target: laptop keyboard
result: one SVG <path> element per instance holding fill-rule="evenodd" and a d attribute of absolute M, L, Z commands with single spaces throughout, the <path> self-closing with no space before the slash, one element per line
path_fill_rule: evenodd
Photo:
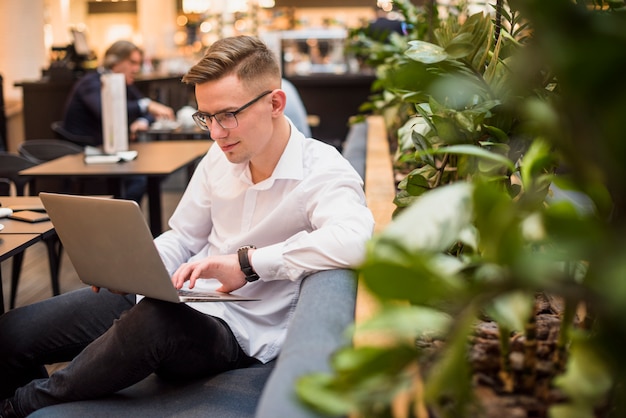
<path fill-rule="evenodd" d="M 208 292 L 189 290 L 183 289 L 178 290 L 178 296 L 189 297 L 193 297 L 214 298 L 219 298 L 220 296 L 214 292 Z"/>

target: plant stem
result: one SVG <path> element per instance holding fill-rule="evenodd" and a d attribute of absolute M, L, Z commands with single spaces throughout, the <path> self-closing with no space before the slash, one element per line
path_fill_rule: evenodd
<path fill-rule="evenodd" d="M 449 160 L 450 156 L 450 154 L 444 154 L 444 156 L 442 160 L 441 165 L 437 170 L 437 172 L 434 184 L 433 183 L 433 188 L 434 188 L 438 187 L 441 183 L 443 176 L 443 172 L 444 172 Z"/>

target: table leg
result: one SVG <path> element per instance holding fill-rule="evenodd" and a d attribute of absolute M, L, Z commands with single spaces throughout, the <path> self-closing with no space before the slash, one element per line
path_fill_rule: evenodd
<path fill-rule="evenodd" d="M 155 237 L 162 233 L 162 219 L 161 188 L 162 177 L 149 176 L 148 179 L 147 190 L 149 210 L 149 223 L 152 234 Z"/>
<path fill-rule="evenodd" d="M 57 235 L 55 235 L 48 238 L 44 239 L 47 247 L 48 252 L 49 264 L 52 286 L 53 294 L 55 296 L 60 294 L 59 273 L 60 267 L 61 243 Z"/>
<path fill-rule="evenodd" d="M 2 286 L 2 278 L 1 267 L 0 270 L 0 315 L 1 315 L 5 312 L 4 307 L 4 298 Z"/>
<path fill-rule="evenodd" d="M 107 189 L 109 194 L 111 194 L 116 198 L 122 198 L 125 196 L 124 183 L 122 177 L 112 177 L 106 179 Z"/>
<path fill-rule="evenodd" d="M 11 290 L 10 288 L 10 300 L 9 305 L 11 310 L 15 307 L 15 303 L 19 280 L 20 275 L 23 262 L 24 253 L 23 251 L 18 253 L 13 256 L 12 265 Z"/>

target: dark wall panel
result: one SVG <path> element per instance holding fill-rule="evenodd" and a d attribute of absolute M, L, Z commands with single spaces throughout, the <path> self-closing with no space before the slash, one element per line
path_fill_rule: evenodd
<path fill-rule="evenodd" d="M 372 7 L 376 5 L 375 1 L 371 0 L 301 0 L 275 0 L 275 7 Z"/>
<path fill-rule="evenodd" d="M 136 1 L 132 0 L 126 1 L 119 1 L 115 2 L 111 1 L 88 1 L 88 14 L 111 13 L 136 13 L 137 9 Z"/>

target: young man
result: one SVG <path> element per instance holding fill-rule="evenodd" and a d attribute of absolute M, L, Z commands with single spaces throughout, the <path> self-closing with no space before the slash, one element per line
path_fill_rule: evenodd
<path fill-rule="evenodd" d="M 216 42 L 182 80 L 195 85 L 199 111 L 193 116 L 201 128 L 209 130 L 215 142 L 199 165 L 169 223 L 171 229 L 154 240 L 177 289 L 187 282 L 190 288 L 210 277 L 222 283 L 219 290 L 259 298 L 256 302 L 176 304 L 145 298 L 135 304 L 135 296 L 84 289 L 11 311 L 0 317 L 0 396 L 5 416 L 24 416 L 40 408 L 62 402 L 96 398 L 130 386 L 154 372 L 166 378 L 179 379 L 201 377 L 274 359 L 281 351 L 291 311 L 296 304 L 301 280 L 314 271 L 355 266 L 361 261 L 373 229 L 373 217 L 366 207 L 361 178 L 333 147 L 313 139 L 306 139 L 283 114 L 287 97 L 281 89 L 280 67 L 273 53 L 255 37 L 231 37 Z M 70 360 L 70 365 L 47 378 L 42 364 Z"/>

